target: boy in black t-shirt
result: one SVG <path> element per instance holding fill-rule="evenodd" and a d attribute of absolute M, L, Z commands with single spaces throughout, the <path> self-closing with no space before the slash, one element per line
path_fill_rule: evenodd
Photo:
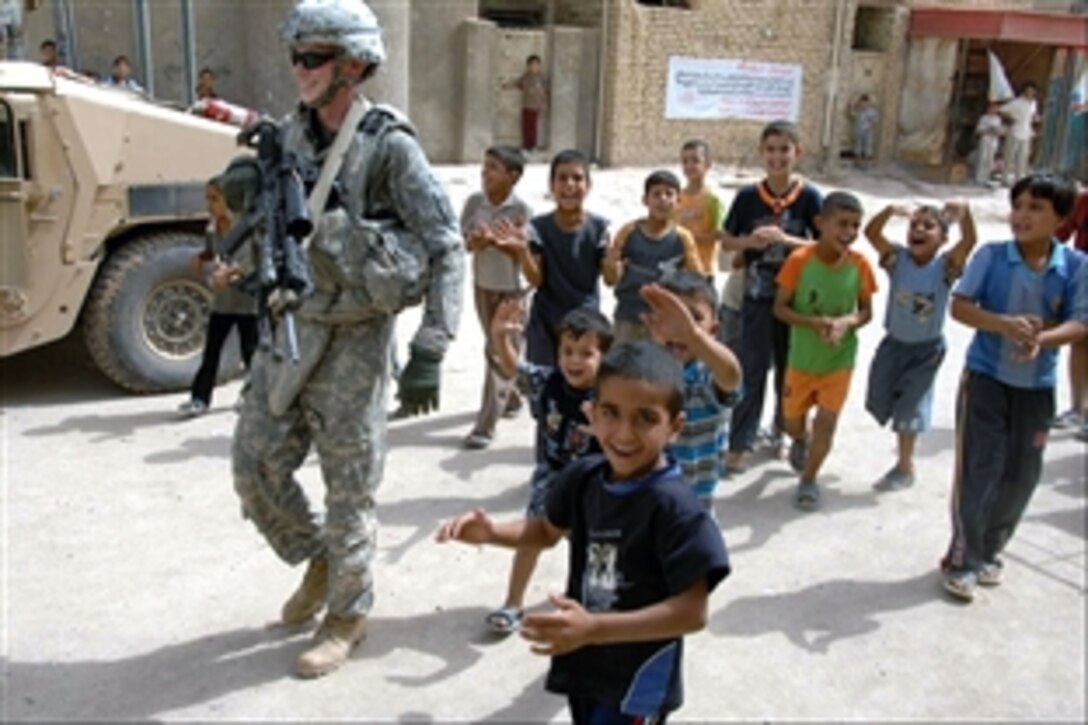
<path fill-rule="evenodd" d="M 683 635 L 706 626 L 709 594 L 731 571 L 722 535 L 665 450 L 683 426 L 683 380 L 681 363 L 663 347 L 645 341 L 614 347 L 601 362 L 589 417 L 591 428 L 605 455 L 580 458 L 562 471 L 548 493 L 545 517 L 497 524 L 480 508 L 443 524 L 435 539 L 544 549 L 569 536 L 569 569 L 566 596 L 551 595 L 554 612 L 526 615 L 521 630 L 535 653 L 553 657 L 545 688 L 567 696 L 574 723 L 659 721 L 682 704 L 681 668 Z"/>
<path fill-rule="evenodd" d="M 817 236 L 815 218 L 822 206 L 822 198 L 818 190 L 793 173 L 801 150 L 796 126 L 786 121 L 774 121 L 763 128 L 760 141 L 760 155 L 767 175 L 762 181 L 742 188 L 734 198 L 726 219 L 722 242 L 722 249 L 742 253 L 745 272 L 745 288 L 741 308 L 741 340 L 737 350 L 743 369 L 746 393 L 733 412 L 726 470 L 734 473 L 744 469 L 743 455 L 753 449 L 763 409 L 767 375 L 774 366 L 775 411 L 771 438 L 779 456 L 784 458 L 781 399 L 788 347 L 789 327 L 774 317 L 773 306 L 777 288 L 775 277 L 792 250 Z"/>
<path fill-rule="evenodd" d="M 537 422 L 536 441 L 537 462 L 531 477 L 531 495 L 526 511 L 527 517 L 544 517 L 547 494 L 560 471 L 573 460 L 590 453 L 599 453 L 600 449 L 588 428 L 588 422 L 583 406 L 591 397 L 601 359 L 611 346 L 613 335 L 612 327 L 607 318 L 597 310 L 587 307 L 576 308 L 565 315 L 559 325 L 555 368 L 519 361 L 516 343 L 523 333 L 520 301 L 511 299 L 500 304 L 491 324 L 491 348 L 495 351 L 497 368 L 504 378 L 513 378 L 520 393 L 530 401 L 530 409 Z M 503 634 L 513 632 L 520 626 L 524 595 L 538 559 L 540 550 L 519 548 L 515 554 L 510 574 L 506 599 L 502 607 L 489 613 L 486 620 L 490 629 Z"/>

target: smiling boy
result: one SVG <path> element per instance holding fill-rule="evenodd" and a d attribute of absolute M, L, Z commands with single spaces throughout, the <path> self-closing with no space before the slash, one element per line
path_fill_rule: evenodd
<path fill-rule="evenodd" d="M 872 268 L 864 257 L 850 248 L 858 235 L 863 209 L 856 196 L 841 191 L 829 194 L 816 221 L 820 234 L 816 244 L 797 249 L 789 257 L 778 276 L 778 291 L 774 307 L 775 315 L 790 326 L 790 351 L 783 392 L 783 415 L 786 430 L 793 440 L 789 453 L 790 464 L 801 476 L 793 504 L 809 512 L 819 507 L 820 495 L 816 477 L 831 448 L 839 414 L 845 404 L 858 347 L 856 331 L 871 320 L 871 298 L 876 286 Z M 816 407 L 810 444 L 807 417 L 811 407 Z"/>
<path fill-rule="evenodd" d="M 958 599 L 971 601 L 977 585 L 994 586 L 1002 581 L 1003 565 L 999 555 L 1014 533 L 1039 481 L 1049 428 L 1054 415 L 1054 392 L 1058 347 L 1083 339 L 1088 332 L 1088 290 L 1086 283 L 1085 256 L 1058 243 L 1053 234 L 1073 209 L 1075 191 L 1071 181 L 1047 174 L 1032 174 L 1017 181 L 1010 191 L 1012 240 L 987 244 L 976 253 L 953 293 L 952 318 L 977 330 L 969 348 L 959 393 L 957 424 L 957 457 L 952 496 L 952 538 L 942 563 L 945 590 Z"/>
<path fill-rule="evenodd" d="M 564 470 L 549 493 L 545 517 L 497 524 L 480 508 L 443 524 L 435 540 L 543 549 L 569 537 L 569 569 L 565 596 L 551 596 L 554 612 L 527 615 L 521 631 L 537 654 L 553 656 L 545 688 L 567 696 L 574 723 L 657 721 L 683 704 L 681 679 L 683 635 L 706 627 L 709 594 L 730 572 L 722 534 L 692 493 L 678 466 L 666 456 L 666 447 L 682 427 L 683 386 L 681 364 L 664 348 L 646 341 L 614 347 L 601 361 L 590 416 L 591 427 L 605 455 L 584 457 Z"/>

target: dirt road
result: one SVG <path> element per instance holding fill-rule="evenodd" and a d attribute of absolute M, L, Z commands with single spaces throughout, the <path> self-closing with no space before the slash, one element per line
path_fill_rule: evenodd
<path fill-rule="evenodd" d="M 2 696 L 4 720 L 249 719 L 447 721 L 545 721 L 565 718 L 564 702 L 541 689 L 546 666 L 519 638 L 495 639 L 483 632 L 483 615 L 501 600 L 509 558 L 505 552 L 434 544 L 430 538 L 439 521 L 475 505 L 511 517 L 524 507 L 531 454 L 530 419 L 502 422 L 495 445 L 484 454 L 460 449 L 479 398 L 482 337 L 470 306 L 444 369 L 443 408 L 437 416 L 393 423 L 387 473 L 380 495 L 381 543 L 376 569 L 378 596 L 368 639 L 342 671 L 313 683 L 296 680 L 290 673 L 307 635 L 266 628 L 301 573 L 281 565 L 240 513 L 228 470 L 237 382 L 217 391 L 211 415 L 182 423 L 172 413 L 182 396 L 129 397 L 98 376 L 73 340 L 1 362 L 3 470 Z M 867 363 L 881 335 L 882 296 L 874 323 L 862 335 L 861 363 L 826 474 L 825 506 L 816 514 L 801 515 L 789 503 L 795 481 L 786 464 L 767 460 L 720 486 L 717 507 L 736 571 L 714 594 L 709 628 L 688 640 L 685 705 L 676 720 L 899 719 L 1085 720 L 1085 446 L 1058 432 L 1050 443 L 1043 482 L 1007 555 L 1007 581 L 966 608 L 943 597 L 935 567 L 947 541 L 953 434 L 952 400 L 970 333 L 950 321 L 948 356 L 938 382 L 934 431 L 920 441 L 918 485 L 898 494 L 876 494 L 869 486 L 893 461 L 894 441 L 862 412 Z M 636 216 L 645 169 L 599 172 L 590 205 L 618 222 Z M 887 200 L 936 190 L 854 175 L 841 181 L 861 191 L 870 213 Z M 535 603 L 562 587 L 565 555 L 558 549 L 543 557 L 529 597 Z M 985 192 L 975 197 L 986 240 L 1004 237 L 1002 196 Z M 457 205 L 478 185 L 475 169 L 441 170 Z M 545 168 L 533 166 L 521 187 L 532 204 L 544 210 Z M 313 459 L 301 473 L 316 500 L 323 494 Z M 406 315 L 400 340 L 408 340 L 415 317 Z"/>

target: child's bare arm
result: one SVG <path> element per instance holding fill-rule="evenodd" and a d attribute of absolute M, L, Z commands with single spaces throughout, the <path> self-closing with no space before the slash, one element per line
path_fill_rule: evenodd
<path fill-rule="evenodd" d="M 827 344 L 838 345 L 850 331 L 859 329 L 869 323 L 872 319 L 871 298 L 863 298 L 858 300 L 858 309 L 853 313 L 833 318 L 827 321 L 826 325 L 822 331 L 822 335 Z"/>
<path fill-rule="evenodd" d="M 723 391 L 736 391 L 741 385 L 741 366 L 735 355 L 711 334 L 697 324 L 688 309 L 676 295 L 656 284 L 649 284 L 642 288 L 641 295 L 650 307 L 650 312 L 644 316 L 644 321 L 653 336 L 662 342 L 676 342 L 684 345 L 711 370 L 716 386 Z"/>
<path fill-rule="evenodd" d="M 684 252 L 684 260 L 683 265 L 684 269 L 694 272 L 704 276 L 709 275 L 709 270 L 705 269 L 698 253 L 695 236 L 688 230 L 679 226 L 675 228 L 681 241 Z"/>
<path fill-rule="evenodd" d="M 894 244 L 884 236 L 883 229 L 892 216 L 901 215 L 905 210 L 901 207 L 894 205 L 888 205 L 871 219 L 864 229 L 865 236 L 877 253 L 881 266 L 887 267 L 895 249 Z"/>
<path fill-rule="evenodd" d="M 954 295 L 951 306 L 951 314 L 954 319 L 963 324 L 979 330 L 1000 335 L 1023 345 L 1034 344 L 1042 325 L 1042 320 L 1035 315 L 1009 315 L 997 313 L 986 310 L 970 299 Z"/>
<path fill-rule="evenodd" d="M 488 233 L 489 231 L 486 225 L 480 224 L 475 226 L 465 235 L 466 249 L 470 252 L 477 252 L 483 250 L 488 246 L 489 240 Z"/>
<path fill-rule="evenodd" d="M 620 229 L 607 245 L 605 253 L 601 263 L 601 273 L 606 284 L 615 287 L 623 273 L 623 267 L 622 252 L 630 234 L 634 223 L 629 223 Z"/>
<path fill-rule="evenodd" d="M 510 379 L 516 375 L 518 358 L 518 354 L 513 338 L 523 330 L 522 316 L 523 312 L 520 300 L 508 299 L 500 303 L 492 320 L 489 332 L 492 346 L 496 352 L 499 370 L 505 378 Z"/>
<path fill-rule="evenodd" d="M 483 509 L 479 508 L 443 523 L 436 532 L 435 539 L 439 544 L 454 541 L 472 544 L 486 544 L 514 548 L 531 548 L 540 549 L 552 547 L 562 538 L 563 532 L 550 524 L 545 518 L 536 517 L 501 523 L 494 522 Z"/>
<path fill-rule="evenodd" d="M 654 604 L 636 610 L 621 612 L 589 613 L 577 602 L 568 598 L 552 595 L 549 599 L 556 608 L 555 612 L 526 615 L 522 625 L 522 636 L 533 643 L 532 652 L 543 655 L 560 655 L 591 645 L 662 640 L 678 637 L 704 628 L 707 622 L 708 592 L 706 580 L 701 578 L 687 590 Z"/>
<path fill-rule="evenodd" d="M 789 325 L 805 327 L 821 332 L 825 329 L 829 321 L 824 317 L 805 315 L 793 309 L 791 304 L 793 295 L 792 291 L 779 285 L 773 308 L 774 316 Z"/>
<path fill-rule="evenodd" d="M 960 228 L 961 236 L 960 240 L 948 255 L 947 263 L 950 268 L 950 278 L 954 279 L 960 276 L 973 249 L 977 242 L 977 231 L 969 204 L 965 201 L 958 200 L 948 202 L 944 208 L 944 213 L 953 221 L 957 222 Z"/>

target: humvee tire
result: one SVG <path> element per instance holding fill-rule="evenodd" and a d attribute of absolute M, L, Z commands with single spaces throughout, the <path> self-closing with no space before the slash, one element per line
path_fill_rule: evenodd
<path fill-rule="evenodd" d="M 200 363 L 210 306 L 211 292 L 189 269 L 189 260 L 204 247 L 201 236 L 177 231 L 152 232 L 126 243 L 105 261 L 84 308 L 82 329 L 86 347 L 99 369 L 121 387 L 139 393 L 176 391 L 188 387 Z M 227 341 L 222 369 L 237 369 L 236 344 Z"/>

